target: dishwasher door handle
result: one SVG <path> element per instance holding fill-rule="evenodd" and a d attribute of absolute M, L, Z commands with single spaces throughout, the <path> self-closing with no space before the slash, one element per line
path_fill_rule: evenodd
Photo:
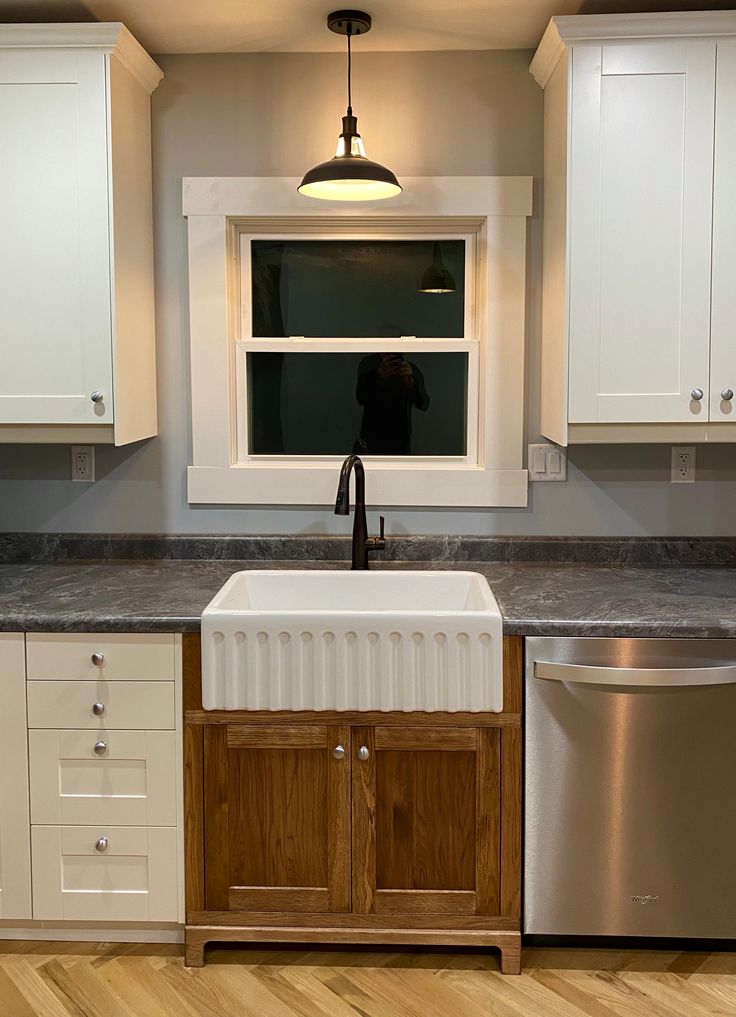
<path fill-rule="evenodd" d="M 541 679 L 597 685 L 608 685 L 642 687 L 664 687 L 736 684 L 736 664 L 707 666 L 688 668 L 633 668 L 558 662 L 534 661 L 534 676 Z"/>

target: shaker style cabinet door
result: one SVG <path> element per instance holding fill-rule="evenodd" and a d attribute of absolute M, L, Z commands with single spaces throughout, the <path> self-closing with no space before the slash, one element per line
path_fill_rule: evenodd
<path fill-rule="evenodd" d="M 736 422 L 736 136 L 736 37 L 717 41 L 717 52 L 713 237 L 710 414 L 711 421 Z"/>
<path fill-rule="evenodd" d="M 499 728 L 384 727 L 352 729 L 352 766 L 353 912 L 380 915 L 446 916 L 499 915 L 503 913 L 501 874 L 501 732 Z"/>
<path fill-rule="evenodd" d="M 313 913 L 350 911 L 350 761 L 348 728 L 336 725 L 253 726 L 232 724 L 204 726 L 204 812 L 205 888 L 206 908 L 210 911 Z"/>
<path fill-rule="evenodd" d="M 716 44 L 715 40 L 662 39 L 575 45 L 572 55 L 569 252 L 569 419 L 571 423 L 704 422 L 708 419 L 712 200 Z M 733 301 L 733 270 L 728 287 Z M 732 186 L 733 164 L 726 185 Z"/>
<path fill-rule="evenodd" d="M 0 236 L 0 304 L 2 319 L 0 390 L 0 424 L 84 424 L 113 422 L 112 387 L 111 308 L 105 56 L 102 52 L 42 49 L 8 49 L 0 51 L 0 190 L 2 205 Z M 92 401 L 92 392 L 101 392 L 102 400 Z"/>
<path fill-rule="evenodd" d="M 23 634 L 0 633 L 0 687 L 2 694 L 0 715 L 0 919 L 31 919 L 30 835 L 28 795 L 28 772 L 25 687 L 25 651 Z"/>

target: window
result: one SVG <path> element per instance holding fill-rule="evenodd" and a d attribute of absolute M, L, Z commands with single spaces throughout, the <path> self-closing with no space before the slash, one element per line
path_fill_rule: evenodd
<path fill-rule="evenodd" d="M 283 178 L 192 178 L 184 181 L 184 209 L 189 221 L 190 302 L 193 464 L 189 472 L 189 500 L 196 503 L 332 505 L 338 468 L 345 455 L 356 450 L 370 465 L 369 498 L 380 505 L 525 505 L 527 477 L 522 465 L 522 432 L 526 219 L 531 210 L 530 178 L 414 178 L 399 196 L 377 208 L 354 210 L 303 201 Z M 444 292 L 427 292 L 426 271 L 439 262 L 445 275 Z"/>
<path fill-rule="evenodd" d="M 467 395 L 478 388 L 479 345 L 473 311 L 476 248 L 475 235 L 414 236 L 404 227 L 405 236 L 383 239 L 368 235 L 309 237 L 240 235 L 241 337 L 237 384 L 241 393 L 240 458 L 333 456 L 340 459 L 353 450 L 364 457 L 474 459 L 477 455 L 477 405 Z M 455 290 L 439 293 L 421 291 L 423 278 L 436 263 L 453 278 Z"/>

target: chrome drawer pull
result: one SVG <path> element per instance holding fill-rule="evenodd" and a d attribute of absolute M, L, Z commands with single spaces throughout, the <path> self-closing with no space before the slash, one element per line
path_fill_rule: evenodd
<path fill-rule="evenodd" d="M 103 854 L 109 847 L 109 842 L 107 837 L 103 836 L 96 841 L 95 846 L 95 850 Z"/>
<path fill-rule="evenodd" d="M 104 715 L 106 707 L 104 703 L 100 702 L 95 702 L 92 707 L 92 712 L 94 716 L 100 717 Z"/>
<path fill-rule="evenodd" d="M 108 746 L 106 742 L 102 741 L 97 741 L 93 747 L 93 752 L 98 756 L 102 756 L 106 754 L 108 750 Z"/>
<path fill-rule="evenodd" d="M 105 659 L 103 652 L 94 652 L 91 656 L 91 662 L 94 666 L 98 667 L 102 667 L 104 665 Z"/>

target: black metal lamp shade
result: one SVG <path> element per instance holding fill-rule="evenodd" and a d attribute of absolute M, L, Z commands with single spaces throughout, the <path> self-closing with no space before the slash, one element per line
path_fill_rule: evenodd
<path fill-rule="evenodd" d="M 426 293 L 443 294 L 456 292 L 456 282 L 454 276 L 443 264 L 439 243 L 435 242 L 433 250 L 433 263 L 424 271 L 418 291 Z"/>
<path fill-rule="evenodd" d="M 348 114 L 343 119 L 343 130 L 339 139 L 337 153 L 333 158 L 308 170 L 298 188 L 299 192 L 308 196 L 331 200 L 355 201 L 384 199 L 401 193 L 402 189 L 396 177 L 392 171 L 366 157 L 362 141 L 357 131 L 357 118 Z"/>

